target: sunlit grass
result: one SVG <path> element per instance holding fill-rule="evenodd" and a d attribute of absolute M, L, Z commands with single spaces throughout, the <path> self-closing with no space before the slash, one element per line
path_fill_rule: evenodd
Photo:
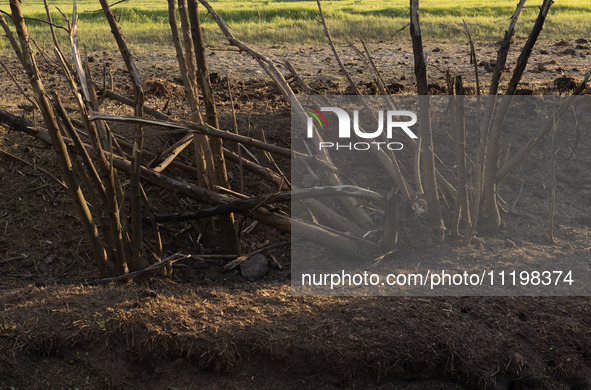
<path fill-rule="evenodd" d="M 317 10 L 315 1 L 234 1 L 223 0 L 210 2 L 232 28 L 236 36 L 250 43 L 311 43 L 324 42 L 324 35 L 320 25 L 315 20 Z M 516 4 L 515 0 L 421 0 L 421 26 L 426 38 L 434 40 L 465 40 L 462 18 L 470 25 L 474 38 L 481 40 L 497 40 L 501 38 Z M 335 40 L 340 41 L 363 38 L 370 41 L 390 40 L 395 31 L 408 22 L 408 0 L 334 0 L 323 2 L 324 11 Z M 118 18 L 128 43 L 146 48 L 170 46 L 170 37 L 166 1 L 160 0 L 139 1 L 130 0 L 113 8 Z M 556 0 L 550 12 L 542 37 L 553 38 L 568 38 L 591 37 L 591 0 Z M 89 12 L 99 9 L 98 1 L 90 0 L 79 0 L 78 4 L 81 42 L 91 49 L 116 47 L 102 12 Z M 517 36 L 526 36 L 536 18 L 541 0 L 527 2 L 517 29 Z M 51 43 L 47 26 L 39 22 L 27 21 L 31 34 L 38 43 L 45 46 Z M 202 15 L 207 45 L 217 45 L 221 43 L 220 34 L 211 17 Z M 34 18 L 46 19 L 42 0 L 27 0 L 23 5 L 25 15 Z M 73 5 L 69 0 L 50 1 L 54 22 L 64 24 L 63 19 L 55 6 L 70 14 Z M 7 49 L 7 41 L 3 38 L 0 42 L 0 49 Z M 408 39 L 407 34 L 401 34 L 395 39 Z M 5 3 L 0 8 L 8 12 L 9 8 Z"/>

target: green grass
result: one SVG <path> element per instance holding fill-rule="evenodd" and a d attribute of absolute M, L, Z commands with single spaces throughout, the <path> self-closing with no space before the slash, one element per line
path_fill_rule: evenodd
<path fill-rule="evenodd" d="M 222 0 L 210 2 L 232 28 L 236 36 L 248 43 L 325 43 L 322 27 L 315 21 L 317 10 L 315 1 L 237 1 Z M 421 5 L 421 22 L 425 38 L 432 40 L 465 40 L 462 18 L 470 25 L 474 38 L 481 40 L 498 40 L 502 37 L 518 0 L 422 0 Z M 363 38 L 370 41 L 389 40 L 394 32 L 408 22 L 408 0 L 334 0 L 323 2 L 323 10 L 336 41 Z M 146 48 L 160 48 L 171 45 L 166 4 L 166 0 L 130 0 L 113 8 L 118 17 L 125 36 L 130 45 Z M 542 35 L 547 38 L 568 38 L 591 37 L 591 0 L 555 0 Z M 97 9 L 100 5 L 94 0 L 80 0 L 78 4 L 80 24 L 79 32 L 82 43 L 92 49 L 116 47 L 102 12 L 89 12 Z M 541 0 L 527 2 L 518 26 L 517 36 L 525 37 L 536 17 Z M 27 21 L 31 32 L 35 40 L 44 46 L 50 43 L 47 26 L 39 22 Z M 45 19 L 44 3 L 39 0 L 25 0 L 23 7 L 25 16 Z M 219 33 L 211 17 L 202 15 L 205 31 L 206 42 L 211 45 L 220 45 Z M 63 24 L 63 19 L 54 6 L 60 7 L 64 12 L 71 13 L 72 5 L 70 1 L 61 0 L 51 1 L 53 21 Z M 9 48 L 6 39 L 0 39 L 0 50 Z M 8 6 L 4 0 L 0 8 L 9 12 Z M 408 39 L 408 33 L 398 35 L 397 39 Z"/>

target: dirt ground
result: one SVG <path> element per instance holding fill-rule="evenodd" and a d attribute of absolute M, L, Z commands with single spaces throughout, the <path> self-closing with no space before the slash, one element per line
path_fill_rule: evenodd
<path fill-rule="evenodd" d="M 97 275 L 66 191 L 61 187 L 52 149 L 29 137 L 0 127 L 0 170 L 0 389 L 315 389 L 319 388 L 448 389 L 591 389 L 591 305 L 587 297 L 481 297 L 413 298 L 291 297 L 289 247 L 277 248 L 268 253 L 275 261 L 267 275 L 256 283 L 243 280 L 238 271 L 221 272 L 226 261 L 202 257 L 213 252 L 198 241 L 195 226 L 188 224 L 164 224 L 161 228 L 166 253 L 183 252 L 194 256 L 176 264 L 171 278 L 140 278 L 128 283 L 91 286 Z M 565 134 L 559 140 L 556 244 L 549 243 L 540 224 L 547 224 L 550 188 L 548 174 L 549 143 L 543 143 L 517 173 L 502 184 L 501 195 L 512 207 L 498 235 L 478 237 L 466 248 L 451 239 L 441 244 L 434 240 L 400 246 L 399 256 L 447 259 L 457 257 L 480 259 L 497 256 L 521 262 L 549 256 L 562 260 L 591 257 L 591 139 L 584 133 L 573 156 L 574 134 Z M 289 106 L 245 53 L 212 50 L 208 52 L 223 128 L 233 128 L 226 79 L 230 78 L 240 133 L 289 146 Z M 544 94 L 566 93 L 590 68 L 591 40 L 543 41 L 535 50 L 522 84 L 523 93 Z M 166 53 L 138 52 L 134 54 L 147 91 L 147 104 L 179 118 L 188 116 L 173 51 Z M 347 86 L 327 48 L 305 46 L 260 48 L 272 58 L 290 58 L 310 86 L 321 93 L 347 93 Z M 392 93 L 413 93 L 412 51 L 407 43 L 370 44 L 375 61 Z M 443 75 L 447 68 L 464 76 L 465 85 L 475 87 L 467 46 L 442 42 L 426 45 L 433 93 L 444 93 Z M 115 52 L 88 53 L 98 83 L 102 85 L 103 65 L 111 71 L 114 93 L 131 94 L 122 62 Z M 38 117 L 4 72 L 0 80 L 0 108 L 39 123 Z M 260 224 L 244 238 L 245 252 L 290 238 Z M 374 92 L 367 67 L 345 46 L 343 60 L 364 93 Z M 479 77 L 484 88 L 490 79 L 490 60 L 495 59 L 495 43 L 477 43 Z M 148 196 L 160 212 L 179 212 L 181 200 L 157 188 L 147 187 Z M 246 173 L 244 194 L 271 192 L 255 177 Z M 49 87 L 61 89 L 58 72 L 39 58 Z M 105 99 L 102 110 L 131 115 L 131 109 Z M 4 61 L 24 87 L 25 81 L 12 56 Z M 238 187 L 239 169 L 231 164 L 230 176 L 234 189 Z M 289 174 L 289 161 L 277 160 L 280 168 Z M 507 64 L 510 68 L 518 55 L 513 51 Z M 515 137 L 515 143 L 524 143 L 528 135 Z M 147 146 L 162 149 L 157 138 Z M 178 158 L 190 164 L 190 152 Z M 252 152 L 269 167 L 263 155 Z M 125 136 L 124 126 L 114 128 Z M 185 201 L 185 210 L 195 205 Z"/>

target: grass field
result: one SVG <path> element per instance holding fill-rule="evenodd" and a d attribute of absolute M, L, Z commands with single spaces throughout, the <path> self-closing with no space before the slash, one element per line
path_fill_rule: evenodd
<path fill-rule="evenodd" d="M 249 43 L 315 43 L 324 42 L 323 30 L 315 20 L 317 9 L 315 1 L 234 1 L 223 0 L 210 2 L 234 30 L 236 36 Z M 518 0 L 422 0 L 421 5 L 421 21 L 426 38 L 438 40 L 465 39 L 462 23 L 463 18 L 470 25 L 474 38 L 482 40 L 499 40 L 502 36 Z M 323 2 L 323 10 L 336 41 L 363 38 L 370 41 L 389 40 L 394 32 L 408 22 L 408 0 L 334 0 Z M 132 46 L 138 45 L 145 48 L 170 46 L 170 39 L 166 0 L 130 0 L 113 8 L 118 17 L 125 36 Z M 550 12 L 542 37 L 563 38 L 591 37 L 591 0 L 556 0 Z M 89 48 L 113 48 L 115 45 L 102 12 L 91 12 L 99 8 L 98 1 L 80 0 L 78 3 L 81 41 Z M 535 20 L 541 0 L 527 2 L 517 29 L 517 36 L 525 36 Z M 25 0 L 23 6 L 26 17 L 45 19 L 45 12 L 42 0 Z M 29 21 L 30 31 L 39 44 L 50 44 L 47 26 L 37 22 Z M 211 18 L 203 14 L 207 44 L 220 45 L 219 33 Z M 54 5 L 71 14 L 72 2 L 63 0 L 50 1 L 54 21 L 63 24 L 63 19 Z M 7 0 L 2 0 L 0 10 L 9 11 Z M 8 49 L 8 42 L 4 38 L 0 42 L 0 49 Z M 408 33 L 398 35 L 397 39 L 408 39 Z"/>

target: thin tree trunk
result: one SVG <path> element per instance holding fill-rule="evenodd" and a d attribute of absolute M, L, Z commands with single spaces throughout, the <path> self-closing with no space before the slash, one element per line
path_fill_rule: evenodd
<path fill-rule="evenodd" d="M 410 18 L 411 22 L 410 29 L 413 47 L 415 76 L 417 81 L 417 90 L 419 97 L 419 115 L 422 119 L 419 126 L 421 137 L 421 144 L 422 182 L 424 191 L 424 195 L 427 202 L 429 222 L 433 228 L 439 230 L 442 238 L 445 230 L 445 226 L 443 221 L 439 199 L 435 170 L 433 143 L 430 115 L 430 98 L 428 95 L 427 71 L 423 48 L 419 17 L 419 0 L 410 0 Z"/>
<path fill-rule="evenodd" d="M 143 269 L 148 264 L 143 257 L 143 244 L 142 221 L 140 177 L 140 173 L 143 145 L 143 129 L 140 123 L 135 126 L 135 133 L 134 146 L 132 152 L 132 169 L 130 175 L 130 194 L 131 234 L 131 244 L 132 256 L 130 260 L 130 268 L 133 270 Z M 109 6 L 107 0 L 99 0 L 102 8 L 111 28 L 111 31 L 116 41 L 125 64 L 128 71 L 134 92 L 134 115 L 139 118 L 143 117 L 144 95 L 139 74 L 133 60 L 115 16 Z"/>
<path fill-rule="evenodd" d="M 509 27 L 506 31 L 505 35 L 498 53 L 489 91 L 489 96 L 496 96 L 498 92 L 500 78 L 504 70 L 508 53 L 515 30 L 516 25 L 526 0 L 520 0 L 511 19 Z M 488 98 L 481 126 L 480 141 L 486 148 L 488 141 L 488 135 L 490 131 L 491 122 L 495 103 L 494 99 Z M 484 155 L 482 159 L 484 161 Z"/>
<path fill-rule="evenodd" d="M 22 57 L 35 98 L 40 108 L 59 162 L 69 191 L 90 244 L 94 259 L 102 277 L 113 271 L 108 269 L 106 252 L 100 239 L 98 231 L 73 169 L 67 148 L 61 135 L 57 121 L 41 82 L 36 64 L 29 45 L 29 36 L 20 5 L 20 0 L 10 0 L 10 5 L 13 20 L 21 46 Z"/>
<path fill-rule="evenodd" d="M 551 191 L 550 210 L 549 235 L 549 239 L 552 244 L 556 243 L 554 235 L 555 225 L 556 196 L 557 183 L 556 178 L 556 155 L 558 151 L 556 148 L 556 133 L 557 131 L 556 120 L 557 119 L 553 118 L 555 123 L 552 130 L 551 135 L 551 147 L 550 154 L 551 152 L 550 165 Z"/>
<path fill-rule="evenodd" d="M 544 0 L 534 26 L 531 33 L 529 34 L 528 39 L 523 48 L 517 61 L 517 63 L 507 89 L 507 95 L 514 95 L 516 91 L 534 47 L 541 32 L 551 5 L 555 2 L 551 0 Z"/>
<path fill-rule="evenodd" d="M 168 0 L 169 12 L 169 20 L 173 41 L 175 47 L 179 68 L 185 91 L 185 96 L 189 104 L 191 111 L 191 121 L 202 123 L 202 120 L 196 95 L 194 80 L 194 74 L 190 72 L 194 70 L 192 52 L 192 47 L 188 53 L 186 44 L 191 38 L 190 31 L 183 31 L 185 39 L 185 53 L 183 54 L 180 37 L 177 25 L 176 12 L 176 4 L 175 0 Z M 213 162 L 207 137 L 202 135 L 194 135 L 192 138 L 194 144 L 196 165 L 199 172 L 198 177 L 198 183 L 204 187 L 211 188 L 210 180 L 208 176 L 208 166 L 212 168 Z M 184 13 L 186 18 L 186 10 L 179 12 Z M 191 63 L 191 70 L 187 67 Z"/>
<path fill-rule="evenodd" d="M 193 52 L 193 41 L 192 39 L 190 25 L 187 12 L 186 1 L 184 0 L 178 0 L 178 10 L 181 23 L 181 29 L 183 33 L 183 43 L 184 47 L 186 68 L 192 85 L 196 93 L 195 74 L 196 76 L 195 62 L 195 58 Z"/>
<path fill-rule="evenodd" d="M 193 42 L 197 67 L 197 79 L 199 87 L 203 94 L 207 123 L 213 127 L 219 129 L 219 122 L 215 103 L 215 99 L 211 84 L 207 63 L 205 56 L 205 45 L 203 39 L 203 35 L 200 23 L 198 4 L 196 0 L 188 0 L 187 3 L 189 20 L 191 25 L 191 34 Z M 223 144 L 221 139 L 215 138 L 211 138 L 209 144 L 211 149 L 213 160 L 213 166 L 215 173 L 214 182 L 210 183 L 212 185 L 218 185 L 224 188 L 230 188 L 227 175 L 227 171 L 223 151 Z M 233 214 L 220 218 L 222 241 L 222 251 L 226 253 L 238 253 L 240 248 L 240 243 L 236 233 Z"/>
<path fill-rule="evenodd" d="M 452 226 L 455 235 L 460 236 L 459 227 L 462 217 L 466 222 L 469 227 L 471 223 L 468 198 L 466 163 L 465 134 L 466 131 L 464 106 L 463 85 L 461 76 L 457 76 L 450 84 L 450 90 L 455 90 L 452 112 L 454 125 L 454 148 L 456 164 L 457 185 L 458 195 L 456 201 L 454 219 Z"/>
<path fill-rule="evenodd" d="M 503 97 L 494 116 L 490 110 L 491 116 L 494 117 L 490 126 L 490 133 L 487 138 L 485 158 L 484 196 L 485 204 L 486 231 L 491 232 L 495 232 L 499 229 L 501 222 L 500 214 L 497 202 L 497 196 L 498 184 L 496 181 L 498 169 L 498 162 L 501 140 L 501 130 L 508 110 L 512 101 L 512 96 L 516 90 L 534 45 L 542 29 L 547 14 L 552 3 L 552 0 L 545 0 L 540 10 L 537 20 L 533 27 L 528 40 L 522 51 L 509 86 L 509 91 L 508 96 Z M 499 55 L 498 61 L 504 66 L 511 37 L 508 32 Z M 514 30 L 516 20 L 512 20 L 510 30 Z M 490 97 L 491 101 L 489 105 L 495 104 L 495 98 Z M 494 82 L 497 69 L 496 67 L 493 76 Z M 498 88 L 498 78 L 496 82 Z M 488 115 L 489 110 L 485 111 Z M 520 2 L 521 7 L 524 5 Z"/>

